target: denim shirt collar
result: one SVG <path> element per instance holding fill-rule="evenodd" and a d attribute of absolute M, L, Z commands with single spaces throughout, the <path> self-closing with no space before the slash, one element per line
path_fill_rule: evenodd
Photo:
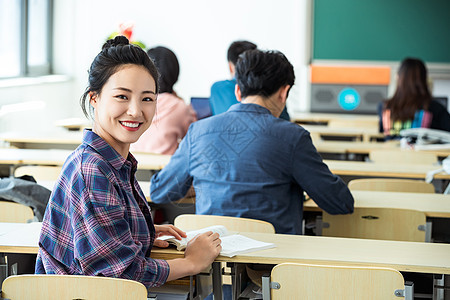
<path fill-rule="evenodd" d="M 260 105 L 251 103 L 238 103 L 231 106 L 228 111 L 240 111 L 252 113 L 263 114 L 271 114 L 271 112 L 266 108 Z"/>

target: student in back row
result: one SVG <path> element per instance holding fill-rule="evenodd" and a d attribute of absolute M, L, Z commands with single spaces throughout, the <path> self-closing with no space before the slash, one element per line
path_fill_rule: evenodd
<path fill-rule="evenodd" d="M 414 58 L 406 58 L 401 63 L 398 73 L 396 90 L 393 97 L 384 102 L 380 103 L 378 108 L 380 124 L 380 131 L 389 139 L 399 137 L 401 129 L 418 128 L 427 128 L 450 131 L 450 115 L 445 107 L 436 101 L 433 101 L 427 82 L 427 70 L 424 63 L 420 59 Z"/>
<path fill-rule="evenodd" d="M 299 125 L 278 118 L 285 107 L 286 99 L 295 79 L 293 67 L 282 53 L 273 51 L 248 50 L 241 55 L 236 66 L 236 96 L 240 103 L 233 105 L 227 112 L 193 123 L 184 139 L 166 167 L 152 177 L 151 184 L 151 200 L 156 203 L 165 203 L 183 198 L 192 184 L 196 193 L 196 214 L 233 216 L 264 220 L 273 224 L 277 233 L 302 234 L 303 194 L 304 190 L 325 211 L 332 214 L 344 214 L 353 212 L 354 200 L 345 183 L 337 176 L 332 174 L 321 158 L 312 143 L 309 133 Z"/>
<path fill-rule="evenodd" d="M 226 111 L 233 105 L 238 103 L 234 92 L 236 83 L 235 74 L 235 68 L 239 55 L 248 50 L 253 50 L 258 47 L 253 43 L 248 41 L 234 41 L 229 47 L 227 53 L 227 57 L 230 74 L 232 78 L 231 80 L 227 80 L 219 81 L 213 84 L 211 88 L 210 99 L 210 104 L 212 109 L 213 115 L 217 115 Z M 288 121 L 291 119 L 287 111 L 286 106 L 279 117 Z"/>

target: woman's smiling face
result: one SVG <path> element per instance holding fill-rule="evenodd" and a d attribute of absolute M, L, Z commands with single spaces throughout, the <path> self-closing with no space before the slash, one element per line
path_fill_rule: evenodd
<path fill-rule="evenodd" d="M 144 67 L 132 64 L 128 64 L 121 67 L 110 77 L 101 90 L 100 94 L 90 94 L 90 103 L 94 108 L 95 118 L 93 131 L 101 137 L 125 158 L 128 156 L 129 148 L 130 144 L 136 142 L 139 138 L 150 126 L 156 109 L 156 87 L 154 79 Z"/>

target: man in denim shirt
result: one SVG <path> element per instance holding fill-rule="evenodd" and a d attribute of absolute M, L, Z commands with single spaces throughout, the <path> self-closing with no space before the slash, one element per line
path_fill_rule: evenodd
<path fill-rule="evenodd" d="M 330 172 L 313 145 L 309 133 L 298 125 L 278 118 L 284 108 L 289 91 L 294 83 L 295 77 L 293 67 L 282 53 L 274 51 L 249 50 L 241 55 L 236 66 L 236 96 L 240 103 L 234 105 L 225 113 L 193 123 L 168 165 L 161 171 L 153 176 L 151 183 L 151 200 L 156 203 L 165 203 L 182 198 L 193 184 L 196 194 L 196 214 L 220 215 L 251 218 L 267 221 L 273 224 L 277 233 L 302 234 L 302 222 L 304 191 L 324 210 L 331 214 L 344 214 L 353 212 L 354 199 L 342 180 Z"/>

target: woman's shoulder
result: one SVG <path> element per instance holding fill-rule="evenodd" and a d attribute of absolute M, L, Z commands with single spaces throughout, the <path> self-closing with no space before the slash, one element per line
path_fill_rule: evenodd
<path fill-rule="evenodd" d="M 76 149 L 68 158 L 66 162 L 67 168 L 71 165 L 73 168 L 77 168 L 79 170 L 84 174 L 86 173 L 101 172 L 101 170 L 105 171 L 111 168 L 104 157 L 98 152 L 87 144 L 83 144 Z"/>
<path fill-rule="evenodd" d="M 434 112 L 443 111 L 447 111 L 446 107 L 437 101 L 435 100 L 433 100 L 430 102 L 429 109 L 431 112 L 436 111 Z"/>
<path fill-rule="evenodd" d="M 163 112 L 167 110 L 169 111 L 173 111 L 175 109 L 185 109 L 189 106 L 183 99 L 176 95 L 169 93 L 163 93 L 158 96 L 158 109 L 157 113 Z"/>

